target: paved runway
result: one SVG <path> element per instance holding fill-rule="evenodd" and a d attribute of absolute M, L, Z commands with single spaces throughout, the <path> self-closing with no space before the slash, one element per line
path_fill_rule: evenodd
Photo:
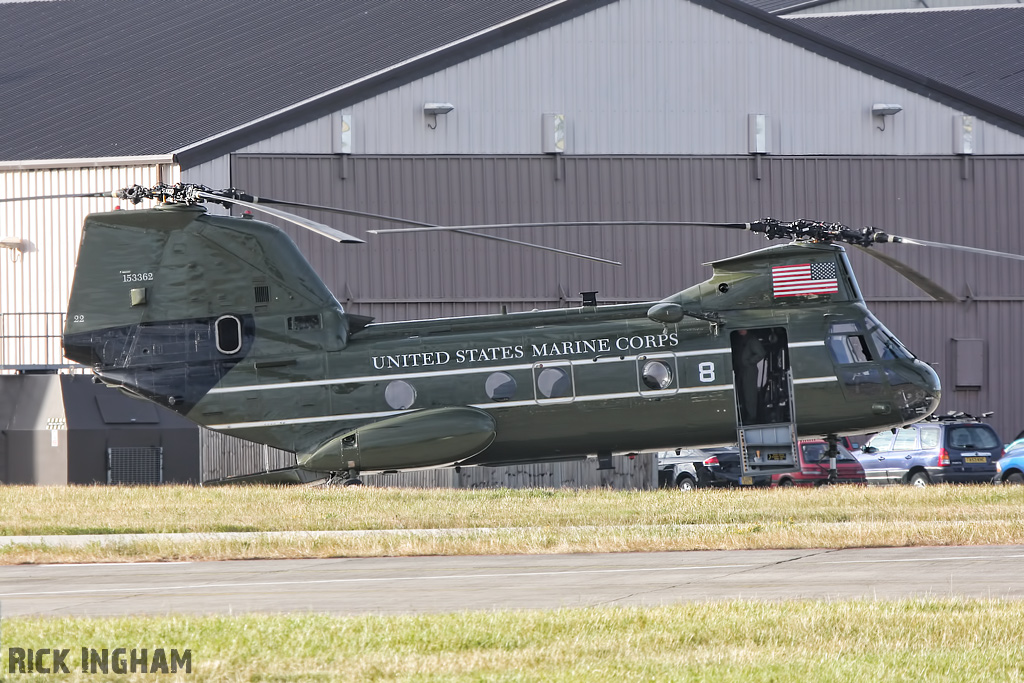
<path fill-rule="evenodd" d="M 619 605 L 658 605 L 696 600 L 809 598 L 813 599 L 898 598 L 917 596 L 954 596 L 1024 598 L 1024 546 L 979 546 L 816 550 L 791 550 L 501 556 L 371 558 L 164 563 L 17 566 L 0 567 L 0 609 L 3 615 L 95 615 L 268 612 L 325 612 L 337 614 L 384 614 Z"/>

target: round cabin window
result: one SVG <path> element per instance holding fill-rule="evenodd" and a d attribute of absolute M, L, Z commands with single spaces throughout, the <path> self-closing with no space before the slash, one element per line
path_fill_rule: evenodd
<path fill-rule="evenodd" d="M 564 369 L 556 367 L 557 368 L 544 368 L 537 376 L 537 388 L 542 395 L 547 398 L 556 398 L 569 396 L 571 392 L 571 382 L 568 374 Z"/>
<path fill-rule="evenodd" d="M 404 410 L 410 408 L 416 400 L 416 392 L 414 387 L 406 381 L 400 380 L 396 380 L 388 384 L 385 390 L 385 400 L 390 407 L 397 410 Z"/>
<path fill-rule="evenodd" d="M 668 363 L 660 360 L 654 360 L 644 363 L 642 370 L 642 381 L 646 387 L 652 390 L 663 390 L 669 388 L 673 382 L 673 373 L 671 368 Z"/>
<path fill-rule="evenodd" d="M 488 397 L 496 401 L 506 401 L 511 399 L 515 394 L 517 388 L 517 384 L 514 378 L 509 374 L 505 372 L 496 372 L 488 376 L 485 383 L 485 390 Z"/>

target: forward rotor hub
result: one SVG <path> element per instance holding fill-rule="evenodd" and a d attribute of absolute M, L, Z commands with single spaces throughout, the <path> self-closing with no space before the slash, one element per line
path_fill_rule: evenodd
<path fill-rule="evenodd" d="M 827 223 L 802 219 L 790 222 L 784 222 L 769 217 L 748 225 L 751 232 L 764 234 L 767 239 L 786 239 L 816 243 L 832 243 L 839 242 L 866 247 L 875 243 L 900 242 L 900 238 L 892 236 L 873 227 L 854 229 L 839 223 Z"/>

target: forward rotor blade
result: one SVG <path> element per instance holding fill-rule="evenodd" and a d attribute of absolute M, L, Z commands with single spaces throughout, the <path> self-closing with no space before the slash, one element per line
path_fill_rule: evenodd
<path fill-rule="evenodd" d="M 266 213 L 300 226 L 342 243 L 364 243 L 365 241 L 321 223 L 281 210 L 238 199 L 221 196 L 206 192 L 200 191 L 195 194 L 200 197 L 222 203 L 226 202 L 236 204 L 248 208 Z"/>
<path fill-rule="evenodd" d="M 608 264 L 618 266 L 622 266 L 621 262 L 613 260 L 581 253 L 564 250 L 544 245 L 521 241 L 488 234 L 474 232 L 457 228 L 454 232 L 461 234 L 533 248 L 560 254 Z"/>
<path fill-rule="evenodd" d="M 897 272 L 933 298 L 938 301 L 954 303 L 959 302 L 959 298 L 946 290 L 932 280 L 908 265 L 882 252 L 857 245 L 850 245 L 876 259 Z"/>
<path fill-rule="evenodd" d="M 109 198 L 114 198 L 117 196 L 111 191 L 106 191 L 102 192 L 80 193 L 23 197 L 0 198 L 0 203 L 7 202 L 41 200 L 58 199 L 79 198 L 91 198 L 93 197 L 100 198 L 104 197 Z"/>
<path fill-rule="evenodd" d="M 940 248 L 1003 258 L 1024 261 L 1024 255 L 1010 253 L 965 246 L 922 240 L 914 238 L 900 237 L 897 240 L 903 243 L 929 247 Z"/>
<path fill-rule="evenodd" d="M 455 231 L 466 230 L 497 229 L 525 228 L 536 227 L 591 227 L 614 226 L 670 226 L 705 227 L 750 230 L 751 223 L 724 223 L 632 220 L 634 221 L 578 221 L 484 224 L 448 226 L 425 226 L 403 228 L 368 230 L 369 233 L 376 234 L 415 232 Z"/>

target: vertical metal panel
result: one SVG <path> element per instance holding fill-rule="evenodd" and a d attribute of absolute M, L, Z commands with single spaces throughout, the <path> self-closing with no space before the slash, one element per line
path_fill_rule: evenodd
<path fill-rule="evenodd" d="M 756 180 L 754 160 L 746 157 L 565 157 L 561 180 L 556 180 L 553 158 L 540 157 L 352 157 L 346 180 L 339 179 L 337 158 L 327 156 L 301 157 L 238 155 L 233 171 L 236 184 L 253 192 L 442 224 L 515 221 L 656 219 L 671 220 L 749 221 L 765 216 L 835 220 L 854 226 L 872 225 L 902 235 L 1024 254 L 1024 234 L 1015 228 L 1024 210 L 1024 158 L 971 158 L 965 177 L 961 158 L 772 157 L 762 161 L 762 180 Z M 708 277 L 704 262 L 764 246 L 764 241 L 741 233 L 694 228 L 529 228 L 507 233 L 511 237 L 623 260 L 622 269 L 450 234 L 369 236 L 366 245 L 333 245 L 317 235 L 299 234 L 285 226 L 332 290 L 350 311 L 388 320 L 475 314 L 577 305 L 580 291 L 596 290 L 601 303 L 661 299 Z M 1024 268 L 1017 262 L 893 244 L 888 251 L 968 301 L 952 305 L 934 303 L 906 281 L 853 248 L 849 251 L 864 293 L 891 329 L 927 360 L 937 360 L 949 388 L 948 340 L 954 337 L 988 339 L 993 368 L 1017 368 L 1017 352 L 1008 346 L 1024 327 Z M 993 370 L 989 385 L 967 397 L 948 389 L 943 408 L 997 410 L 997 429 L 1008 432 L 1024 428 L 1024 397 L 1010 373 Z M 311 216 L 356 234 L 383 224 L 313 212 Z"/>
<path fill-rule="evenodd" d="M 362 476 L 363 481 L 369 486 L 415 488 L 568 488 L 610 488 L 618 490 L 649 490 L 657 488 L 657 456 L 652 453 L 642 453 L 632 458 L 618 457 L 612 459 L 613 470 L 598 470 L 596 459 L 499 467 L 465 467 L 458 473 L 452 468 Z"/>
<path fill-rule="evenodd" d="M 231 478 L 274 471 L 296 466 L 295 454 L 259 444 L 200 427 L 199 442 L 200 478 L 201 482 L 219 481 Z"/>
<path fill-rule="evenodd" d="M 621 0 L 343 109 L 352 115 L 354 154 L 537 154 L 542 152 L 541 120 L 549 112 L 567 116 L 567 154 L 732 155 L 748 153 L 747 115 L 766 114 L 770 123 L 770 153 L 784 155 L 892 155 L 953 153 L 951 120 L 957 110 L 695 4 L 673 0 Z M 331 153 L 331 119 L 336 113 L 247 147 L 243 153 Z M 976 127 L 975 154 L 1024 154 L 1024 138 L 979 120 Z M 446 101 L 456 106 L 431 129 L 422 110 L 426 101 Z M 870 108 L 876 102 L 899 102 L 904 111 L 888 119 L 882 132 Z"/>
<path fill-rule="evenodd" d="M 985 339 L 957 339 L 952 339 L 955 380 L 952 389 L 979 389 L 985 384 L 986 368 Z"/>

